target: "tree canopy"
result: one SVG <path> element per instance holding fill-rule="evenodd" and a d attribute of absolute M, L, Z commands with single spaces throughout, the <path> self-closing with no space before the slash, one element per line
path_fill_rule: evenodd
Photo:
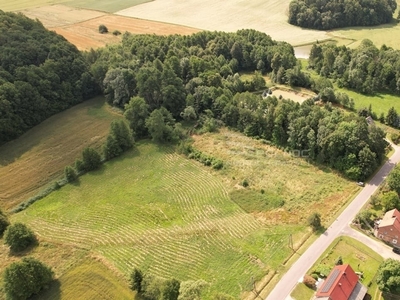
<path fill-rule="evenodd" d="M 393 259 L 386 259 L 380 266 L 378 270 L 376 279 L 379 289 L 384 292 L 387 292 L 399 295 L 400 293 L 400 261 Z"/>
<path fill-rule="evenodd" d="M 27 299 L 33 295 L 37 294 L 44 288 L 48 287 L 49 283 L 53 280 L 53 271 L 47 266 L 36 259 L 31 257 L 24 257 L 20 262 L 14 262 L 5 269 L 3 278 L 4 282 L 4 290 L 8 299 L 19 299 L 17 300 Z"/>
<path fill-rule="evenodd" d="M 396 0 L 365 0 L 361 1 L 353 0 L 332 0 L 328 1 L 312 0 L 291 0 L 289 7 L 289 23 L 295 25 L 302 27 L 324 30 L 343 27 L 358 26 L 372 26 L 391 22 L 393 18 L 393 14 L 397 7 Z"/>
<path fill-rule="evenodd" d="M 21 14 L 7 13 L 0 10 L 0 141 L 0 145 L 15 138 L 52 115 L 93 96 L 99 92 L 96 84 L 89 70 L 89 65 L 76 47 L 54 32 L 47 30 L 39 21 L 30 19 Z"/>
<path fill-rule="evenodd" d="M 400 94 L 400 70 L 398 67 L 400 64 L 400 52 L 384 45 L 379 49 L 369 40 L 366 39 L 355 49 L 346 48 L 345 46 L 336 46 L 330 43 L 324 45 L 318 44 L 314 44 L 311 50 L 309 60 L 309 66 L 315 70 L 321 75 L 336 80 L 339 86 L 356 90 L 358 92 L 370 94 L 380 91 L 388 92 L 394 94 Z M 397 114 L 392 108 L 387 122 L 393 126 L 398 125 Z"/>
<path fill-rule="evenodd" d="M 22 223 L 16 223 L 8 226 L 4 233 L 4 237 L 5 243 L 9 246 L 12 251 L 17 252 L 24 250 L 36 242 L 36 238 L 32 230 Z"/>

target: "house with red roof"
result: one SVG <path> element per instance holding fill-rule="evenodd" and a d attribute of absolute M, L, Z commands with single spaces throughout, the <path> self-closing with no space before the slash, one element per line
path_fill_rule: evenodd
<path fill-rule="evenodd" d="M 315 297 L 312 299 L 319 300 L 363 300 L 367 292 L 367 288 L 359 282 L 359 278 L 350 265 L 346 264 L 342 265 L 338 265 L 333 269 L 329 275 L 325 280 L 320 286 L 316 293 Z"/>
<path fill-rule="evenodd" d="M 385 213 L 384 217 L 379 221 L 377 223 L 375 229 L 375 234 L 378 238 L 395 246 L 400 247 L 400 213 L 396 208 Z"/>

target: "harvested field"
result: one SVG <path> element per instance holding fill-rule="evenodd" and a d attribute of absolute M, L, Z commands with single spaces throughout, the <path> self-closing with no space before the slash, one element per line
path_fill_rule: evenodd
<path fill-rule="evenodd" d="M 63 5 L 51 5 L 30 9 L 22 10 L 21 12 L 30 18 L 35 19 L 39 19 L 46 28 L 62 27 L 68 25 L 79 23 L 90 19 L 97 18 L 106 14 L 102 12 L 91 10 L 82 9 L 70 7 Z"/>
<path fill-rule="evenodd" d="M 84 147 L 93 146 L 99 149 L 108 133 L 111 120 L 119 116 L 109 112 L 103 98 L 94 98 L 65 111 L 51 117 L 27 132 L 19 138 L 0 147 L 0 208 L 8 209 L 36 194 L 48 184 L 63 175 L 63 170 L 65 166 L 73 163 L 79 156 Z"/>
<path fill-rule="evenodd" d="M 122 33 L 127 31 L 136 34 L 151 34 L 164 35 L 175 34 L 188 35 L 200 31 L 199 29 L 192 28 L 178 25 L 163 23 L 114 15 L 90 10 L 74 8 L 63 5 L 54 5 L 21 11 L 26 15 L 31 18 L 40 20 L 48 29 L 53 30 L 63 36 L 80 50 L 87 50 L 104 46 L 108 44 L 118 43 L 121 39 L 121 36 L 116 36 L 111 33 L 116 29 Z M 110 33 L 106 34 L 100 34 L 98 30 L 100 24 L 106 25 Z"/>
<path fill-rule="evenodd" d="M 116 14 L 132 17 L 141 18 L 164 22 L 177 24 L 214 31 L 214 30 L 231 32 L 246 28 L 251 28 L 269 34 L 273 39 L 287 41 L 293 45 L 327 39 L 327 32 L 304 29 L 287 24 L 287 13 L 290 0 L 251 0 L 247 1 L 237 0 L 224 1 L 204 0 L 205 1 L 193 0 L 180 1 L 172 0 L 157 0 L 150 2 L 135 6 L 116 12 Z"/>

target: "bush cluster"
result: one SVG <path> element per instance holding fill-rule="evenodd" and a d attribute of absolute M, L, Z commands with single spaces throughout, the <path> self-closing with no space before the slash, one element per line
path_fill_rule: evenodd
<path fill-rule="evenodd" d="M 210 166 L 214 169 L 219 170 L 223 168 L 223 161 L 214 157 L 201 152 L 201 151 L 194 149 L 193 148 L 191 152 L 188 156 L 189 159 L 193 159 L 198 161 L 204 165 L 206 166 Z"/>

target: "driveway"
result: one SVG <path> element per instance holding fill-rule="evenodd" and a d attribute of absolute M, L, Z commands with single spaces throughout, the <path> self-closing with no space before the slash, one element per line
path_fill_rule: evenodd
<path fill-rule="evenodd" d="M 361 239 L 357 234 L 346 230 L 358 212 L 382 183 L 388 174 L 400 160 L 400 148 L 396 146 L 392 145 L 395 151 L 394 153 L 380 169 L 365 187 L 360 192 L 354 199 L 345 209 L 342 213 L 331 225 L 304 253 L 291 267 L 281 279 L 266 299 L 267 300 L 278 300 L 291 299 L 289 295 L 299 281 L 328 247 L 333 241 L 337 237 L 348 232 Z M 377 250 L 378 246 L 373 243 L 368 239 L 367 246 L 370 242 Z M 387 248 L 384 253 L 391 257 L 397 257 L 395 256 L 390 256 Z M 379 254 L 382 251 L 378 249 Z M 371 248 L 375 250 L 372 246 Z"/>

